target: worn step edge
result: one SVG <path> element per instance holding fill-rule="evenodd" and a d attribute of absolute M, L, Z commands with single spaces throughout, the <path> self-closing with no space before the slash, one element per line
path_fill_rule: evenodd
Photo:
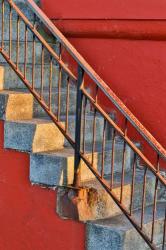
<path fill-rule="evenodd" d="M 11 91 L 7 91 L 3 90 L 5 91 L 0 91 L 0 119 L 5 120 L 23 120 L 32 119 L 33 115 L 33 96 L 30 94 L 22 92 Z"/>
<path fill-rule="evenodd" d="M 111 250 L 109 249 L 116 250 L 123 250 L 121 249 L 129 250 L 133 249 L 138 250 L 142 249 L 143 250 L 148 250 L 149 248 L 146 243 L 130 223 L 125 217 L 124 215 L 120 215 L 113 218 L 92 222 L 88 222 L 86 228 L 86 249 L 89 250 Z M 160 245 L 162 241 L 163 223 L 165 215 L 165 203 L 158 203 L 158 207 L 157 211 L 160 212 L 156 218 L 156 225 L 154 235 L 154 240 L 157 246 L 161 246 Z M 150 236 L 152 222 L 151 224 L 152 206 L 145 207 L 145 212 L 144 229 L 149 236 Z M 140 210 L 135 212 L 138 221 L 140 224 L 140 214 Z"/>
<path fill-rule="evenodd" d="M 63 218 L 69 218 L 76 219 L 82 221 L 94 220 L 113 217 L 117 215 L 122 213 L 119 207 L 115 203 L 111 197 L 101 185 L 95 177 L 91 180 L 82 182 L 81 187 L 82 187 L 78 195 L 75 191 L 70 188 L 64 187 L 59 187 L 57 197 L 57 213 Z M 136 175 L 134 192 L 133 205 L 133 210 L 140 208 L 142 203 L 142 196 L 143 184 L 141 180 L 143 179 L 143 172 L 137 171 Z M 131 199 L 132 179 L 132 174 L 128 171 L 125 175 L 125 180 L 123 190 L 123 196 L 125 203 L 125 207 L 129 211 Z M 154 195 L 155 181 L 153 177 L 148 173 L 147 179 L 146 198 L 146 206 L 152 204 Z M 114 195 L 120 199 L 121 189 L 121 176 L 118 172 L 117 174 L 115 174 L 113 190 Z M 110 175 L 104 178 L 110 183 Z M 142 176 L 142 179 L 139 177 Z M 68 208 L 67 203 L 69 206 Z"/>
<path fill-rule="evenodd" d="M 38 152 L 63 148 L 64 142 L 64 137 L 59 130 L 55 125 L 55 124 L 48 120 L 34 119 L 30 119 L 32 120 L 18 121 L 6 121 L 4 127 L 4 147 L 10 149 L 14 149 L 19 151 L 28 152 Z"/>

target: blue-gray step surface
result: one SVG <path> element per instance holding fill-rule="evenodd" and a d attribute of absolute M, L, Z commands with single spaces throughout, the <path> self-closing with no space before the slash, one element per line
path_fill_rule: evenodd
<path fill-rule="evenodd" d="M 89 250 L 146 250 L 151 249 L 148 246 L 124 215 L 120 215 L 110 219 L 101 220 L 93 222 L 89 222 L 86 227 L 86 249 Z M 162 249 L 161 246 L 163 238 L 163 234 L 165 210 L 165 203 L 157 203 L 157 213 L 155 222 L 154 241 L 160 250 Z M 144 229 L 149 236 L 151 235 L 152 217 L 153 206 L 149 206 L 145 208 Z M 138 223 L 140 223 L 140 210 L 134 212 Z"/>

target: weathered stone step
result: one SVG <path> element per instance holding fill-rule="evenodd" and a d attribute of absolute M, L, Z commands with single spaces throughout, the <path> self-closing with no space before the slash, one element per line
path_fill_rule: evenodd
<path fill-rule="evenodd" d="M 30 8 L 28 6 L 25 1 L 19 0 L 13 0 L 14 3 L 16 3 L 17 7 L 21 10 L 28 19 L 33 21 L 34 19 L 34 15 Z M 5 14 L 4 16 L 6 21 L 9 17 L 9 12 L 10 14 L 9 5 L 7 2 L 7 1 L 5 1 Z M 13 14 L 12 18 L 15 19 L 17 18 L 16 12 L 14 11 L 13 10 Z M 2 12 L 1 3 L 2 5 L 2 0 L 0 0 L 0 18 L 1 16 Z M 35 0 L 35 1 L 39 6 L 40 1 L 39 0 Z"/>
<path fill-rule="evenodd" d="M 68 106 L 68 114 L 71 115 L 76 113 L 76 89 L 74 85 L 71 89 L 70 87 L 69 99 Z M 60 116 L 63 118 L 66 113 L 66 104 L 67 92 L 66 88 L 62 87 L 60 93 Z M 51 100 L 52 106 L 51 104 L 52 110 L 53 113 L 54 111 L 54 114 L 57 114 L 58 108 L 58 89 L 56 88 L 52 90 Z M 41 106 L 36 100 L 34 103 L 34 117 L 46 117 L 47 115 L 46 113 Z M 45 89 L 43 96 L 44 101 L 48 104 L 49 102 L 49 90 L 47 89 Z M 70 120 L 69 118 L 69 122 L 70 124 Z"/>
<path fill-rule="evenodd" d="M 0 68 L 0 90 L 5 89 L 15 89 L 13 90 L 20 89 L 26 89 L 26 87 L 19 77 L 17 75 L 7 63 L 1 63 Z M 34 79 L 35 84 L 35 88 L 38 89 L 41 87 L 41 65 L 37 64 L 35 67 L 35 81 Z M 49 84 L 50 68 L 51 67 L 47 64 L 45 64 L 44 67 L 44 72 L 43 83 L 45 88 L 48 88 Z M 53 67 L 52 84 L 53 87 L 57 87 L 58 84 L 59 68 L 57 65 L 54 65 Z M 26 71 L 26 77 L 30 82 L 31 84 L 32 80 L 32 64 L 27 64 Z M 66 75 L 63 71 L 62 73 L 62 77 L 61 86 L 66 88 Z M 19 64 L 19 69 L 23 74 L 24 70 L 24 66 L 23 64 Z M 0 54 L 0 58 L 2 57 Z"/>
<path fill-rule="evenodd" d="M 32 119 L 33 115 L 33 98 L 31 94 L 25 92 L 7 91 L 3 90 L 1 91 L 0 92 L 0 119 L 7 120 L 23 120 Z"/>
<path fill-rule="evenodd" d="M 16 89 L 15 91 L 13 90 L 0 90 L 0 119 L 7 120 L 16 120 L 31 119 L 32 117 L 39 118 L 47 118 L 49 117 L 42 107 L 41 106 L 35 99 L 31 93 L 27 90 L 23 89 Z M 69 104 L 68 113 L 69 115 L 73 115 L 75 114 L 76 104 L 76 94 L 74 90 L 70 90 L 70 100 Z M 66 113 L 66 89 L 62 88 L 61 93 L 61 103 L 60 114 L 64 120 L 64 116 Z M 57 89 L 54 89 L 52 95 L 52 110 L 56 115 L 57 113 L 58 101 L 58 93 Z M 49 95 L 48 93 L 48 89 L 44 91 L 43 98 L 46 103 L 48 104 Z M 74 117 L 70 118 L 69 116 L 69 122 L 71 119 L 75 119 Z"/>
<path fill-rule="evenodd" d="M 99 220 L 94 222 L 89 222 L 86 227 L 87 227 L 86 232 L 86 249 L 89 250 L 102 250 L 100 249 L 107 250 L 134 250 L 132 249 L 138 250 L 143 249 L 141 250 L 146 250 L 150 249 L 143 239 L 137 232 L 124 215 L 120 215 L 113 218 L 103 220 Z M 164 226 L 163 225 L 165 214 L 165 203 L 157 203 L 157 213 L 155 221 L 154 241 L 157 246 L 160 247 L 163 239 L 163 230 Z M 153 207 L 149 206 L 145 208 L 144 229 L 150 237 L 151 232 L 152 222 L 152 215 Z M 134 212 L 138 222 L 140 223 L 140 209 Z"/>
<path fill-rule="evenodd" d="M 38 152 L 63 148 L 64 142 L 64 138 L 59 129 L 55 126 L 56 125 L 48 120 L 35 119 L 31 119 L 33 120 L 17 121 L 6 121 L 4 127 L 4 147 L 9 149 L 13 149 L 21 151 L 32 152 Z"/>
<path fill-rule="evenodd" d="M 35 42 L 35 63 L 37 64 L 41 64 L 41 58 L 42 44 L 39 42 Z M 25 43 L 22 41 L 20 41 L 19 44 L 19 53 L 18 60 L 19 64 L 20 64 L 24 63 L 25 59 Z M 28 41 L 27 44 L 27 51 L 26 60 L 27 64 L 31 63 L 32 65 L 33 46 L 33 42 L 32 41 Z M 11 44 L 11 58 L 12 62 L 16 63 L 17 53 L 17 41 L 15 41 L 13 40 Z M 50 53 L 46 50 L 44 50 L 44 63 L 49 65 L 50 61 Z M 59 52 L 59 44 L 57 43 L 48 43 L 54 50 L 57 54 L 58 56 Z M 9 48 L 10 44 L 8 40 L 6 41 L 4 41 L 4 50 L 5 50 L 8 55 L 9 53 Z M 0 59 L 0 63 L 4 63 L 6 62 L 4 58 L 1 55 Z M 53 63 L 56 65 L 56 62 Z"/>
<path fill-rule="evenodd" d="M 66 208 L 65 204 L 71 203 L 70 197 L 71 196 L 71 191 L 67 194 L 69 190 L 68 188 L 60 187 L 58 189 L 58 194 L 57 211 L 60 216 L 64 218 L 71 218 L 80 220 L 85 221 L 101 219 L 113 217 L 122 213 L 121 211 L 110 196 L 101 185 L 98 180 L 95 179 L 94 174 L 92 179 L 88 181 L 83 181 L 81 185 L 84 189 L 83 189 L 81 201 L 80 202 L 78 197 L 77 210 L 77 214 L 73 217 L 70 213 Z M 133 210 L 140 208 L 142 203 L 143 179 L 143 171 L 136 170 L 136 174 L 135 183 L 134 189 L 133 204 L 132 206 Z M 123 190 L 123 198 L 125 202 L 125 207 L 129 210 L 131 202 L 132 178 L 132 172 L 125 172 L 125 180 Z M 146 197 L 148 197 L 146 201 L 146 206 L 152 204 L 154 195 L 155 180 L 152 175 L 148 174 L 147 176 L 147 180 Z M 121 188 L 121 173 L 115 173 L 114 178 L 113 192 L 120 200 Z M 109 184 L 111 180 L 109 175 L 105 179 Z"/>
<path fill-rule="evenodd" d="M 31 182 L 49 186 L 68 185 L 72 184 L 73 180 L 74 158 L 74 151 L 70 148 L 65 148 L 59 151 L 44 152 L 33 154 L 29 157 L 31 158 L 30 166 L 31 172 L 30 170 Z M 115 161 L 114 174 L 121 173 L 122 157 L 123 147 L 122 143 L 118 142 L 117 141 L 115 149 Z M 105 154 L 105 165 L 104 174 L 108 176 L 111 172 L 111 149 L 106 149 Z M 82 181 L 88 180 L 94 178 L 94 176 L 91 172 L 86 166 L 82 160 L 81 163 L 81 175 Z M 99 171 L 101 170 L 102 152 L 97 150 L 94 154 L 94 165 Z M 127 159 L 125 169 L 125 173 L 128 173 L 130 171 L 133 157 L 132 151 L 128 148 L 126 152 L 127 154 Z M 87 157 L 92 158 L 90 151 L 86 153 Z M 49 169 L 49 175 L 48 172 L 48 167 Z M 57 173 L 58 170 L 58 175 Z"/>

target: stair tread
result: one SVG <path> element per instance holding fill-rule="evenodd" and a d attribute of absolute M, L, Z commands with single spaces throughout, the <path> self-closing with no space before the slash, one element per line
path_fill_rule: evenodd
<path fill-rule="evenodd" d="M 134 228 L 125 215 L 121 214 L 111 218 L 104 219 L 98 220 L 91 222 L 88 223 L 93 224 L 94 224 L 99 226 L 122 231 L 127 231 L 132 229 L 135 230 Z M 165 217 L 165 202 L 159 202 L 158 201 L 157 206 L 156 220 L 163 220 Z M 152 219 L 153 206 L 151 205 L 146 207 L 145 208 L 144 225 L 149 223 L 153 220 Z M 139 224 L 140 222 L 141 209 L 137 209 L 139 210 L 134 211 L 134 216 L 138 222 Z"/>
<path fill-rule="evenodd" d="M 53 123 L 51 120 L 47 119 L 33 118 L 34 119 L 26 120 L 21 120 L 7 121 L 9 123 L 15 123 L 30 124 L 44 124 Z"/>

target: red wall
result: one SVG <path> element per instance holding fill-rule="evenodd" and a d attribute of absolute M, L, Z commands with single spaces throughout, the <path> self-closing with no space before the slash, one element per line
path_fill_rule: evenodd
<path fill-rule="evenodd" d="M 135 115 L 163 146 L 166 147 L 166 120 L 165 116 L 166 104 L 166 83 L 166 41 L 154 41 L 111 39 L 95 39 L 81 38 L 77 38 L 69 38 L 70 41 L 87 60 L 118 96 L 122 99 Z M 44 10 L 50 17 L 55 19 L 62 18 L 84 19 L 107 18 L 135 18 L 139 19 L 146 18 L 165 18 L 166 1 L 150 0 L 146 1 L 142 0 L 133 1 L 129 0 L 124 1 L 108 0 L 102 1 L 92 0 L 80 1 L 76 0 L 70 1 L 61 0 L 56 1 L 56 7 L 53 9 L 53 0 L 42 0 L 42 6 Z"/>
<path fill-rule="evenodd" d="M 59 18 L 57 19 L 64 18 L 73 18 L 75 19 L 80 18 L 87 19 L 118 18 L 136 18 L 134 19 L 141 18 L 149 19 L 154 18 L 165 19 L 166 15 L 165 14 L 166 4 L 165 0 L 125 0 L 106 0 L 102 1 L 96 0 L 86 0 L 82 1 L 76 0 L 69 1 L 63 0 L 41 0 L 42 5 L 45 12 L 52 18 Z"/>
<path fill-rule="evenodd" d="M 84 225 L 71 221 L 64 221 L 57 216 L 55 212 L 56 204 L 55 205 L 56 196 L 54 191 L 43 189 L 39 187 L 31 186 L 29 180 L 29 158 L 28 154 L 11 151 L 3 149 L 3 122 L 0 122 L 0 250 L 9 250 L 13 249 L 18 250 L 76 250 L 83 250 L 85 241 L 84 236 Z"/>

